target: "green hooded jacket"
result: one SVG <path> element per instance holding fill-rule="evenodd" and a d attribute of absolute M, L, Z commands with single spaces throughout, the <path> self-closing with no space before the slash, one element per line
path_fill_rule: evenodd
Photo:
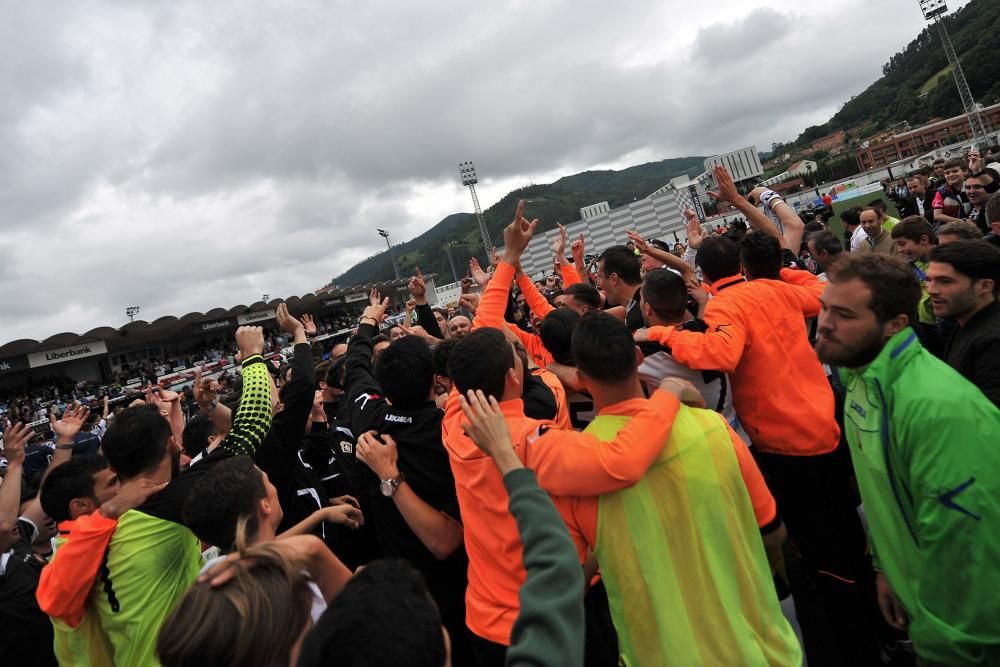
<path fill-rule="evenodd" d="M 906 328 L 889 340 L 877 358 L 868 367 L 841 371 L 846 391 L 845 428 L 868 523 L 876 569 L 883 572 L 910 618 L 909 633 L 918 654 L 926 663 L 952 665 L 1000 665 L 1000 410 L 967 380 L 923 348 L 912 329 Z"/>

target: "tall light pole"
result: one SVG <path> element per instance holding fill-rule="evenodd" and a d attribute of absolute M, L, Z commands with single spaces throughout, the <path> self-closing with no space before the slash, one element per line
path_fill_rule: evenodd
<path fill-rule="evenodd" d="M 453 281 L 458 282 L 457 274 L 451 253 L 452 247 L 459 244 L 455 241 L 450 241 L 445 244 L 445 247 L 450 266 L 453 276 Z"/>
<path fill-rule="evenodd" d="M 480 231 L 487 259 L 491 256 L 492 249 L 493 245 L 482 213 L 475 186 L 478 181 L 474 165 L 471 161 L 460 163 L 460 175 L 463 186 L 469 187 L 480 229 Z"/>
<path fill-rule="evenodd" d="M 269 302 L 271 296 L 267 293 L 263 293 L 265 294 L 262 294 L 262 301 L 265 303 Z"/>
<path fill-rule="evenodd" d="M 978 139 L 986 139 L 986 130 L 979 109 L 974 99 L 942 18 L 948 10 L 945 0 L 918 0 L 925 19 L 936 24 L 963 106 L 966 115 L 971 129 L 972 137 Z"/>
<path fill-rule="evenodd" d="M 400 273 L 389 238 L 390 234 L 386 231 L 382 229 L 377 229 L 379 235 L 385 238 L 392 263 L 396 279 L 400 280 Z"/>
<path fill-rule="evenodd" d="M 134 322 L 134 317 L 138 314 L 140 310 L 140 306 L 126 306 L 126 314 L 130 321 L 130 322 Z"/>

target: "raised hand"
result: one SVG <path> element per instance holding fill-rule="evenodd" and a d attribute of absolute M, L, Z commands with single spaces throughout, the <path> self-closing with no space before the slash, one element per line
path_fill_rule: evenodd
<path fill-rule="evenodd" d="M 413 313 L 417 305 L 415 300 L 411 298 L 407 301 L 405 305 L 405 309 L 407 313 Z"/>
<path fill-rule="evenodd" d="M 374 319 L 376 328 L 381 324 L 385 316 L 385 312 L 389 304 L 389 297 L 385 297 L 380 303 L 378 300 L 378 292 L 373 289 L 371 305 L 367 306 L 362 314 L 361 321 L 367 318 Z"/>
<path fill-rule="evenodd" d="M 199 366 L 195 371 L 194 383 L 192 384 L 193 396 L 197 404 L 203 409 L 217 399 L 219 384 L 214 380 L 202 378 L 202 370 Z"/>
<path fill-rule="evenodd" d="M 584 260 L 585 252 L 585 244 L 584 235 L 581 231 L 578 238 L 572 241 L 570 248 L 575 267 L 579 273 L 585 271 L 585 264 Z"/>
<path fill-rule="evenodd" d="M 687 230 L 688 244 L 692 249 L 699 249 L 704 239 L 704 235 L 697 217 L 695 213 L 689 209 L 685 209 L 685 214 L 687 221 Z"/>
<path fill-rule="evenodd" d="M 968 162 L 970 171 L 972 174 L 976 174 L 982 171 L 983 165 L 983 161 L 980 153 L 976 150 L 972 150 L 968 155 Z"/>
<path fill-rule="evenodd" d="M 719 188 L 717 191 L 709 191 L 707 194 L 717 200 L 725 201 L 733 203 L 742 198 L 736 187 L 732 178 L 724 166 L 720 165 L 716 165 L 712 171 Z"/>
<path fill-rule="evenodd" d="M 3 434 L 3 453 L 8 462 L 8 466 L 18 466 L 22 464 L 25 459 L 24 446 L 33 438 L 35 434 L 31 427 L 23 423 L 17 423 L 9 427 Z"/>
<path fill-rule="evenodd" d="M 372 288 L 369 297 L 369 304 L 374 306 L 379 304 L 382 300 L 380 294 L 376 288 Z"/>
<path fill-rule="evenodd" d="M 514 266 L 519 263 L 521 255 L 527 247 L 539 223 L 539 219 L 528 221 L 524 216 L 525 203 L 521 199 L 518 204 L 513 222 L 505 228 L 504 233 L 505 246 L 502 260 Z"/>
<path fill-rule="evenodd" d="M 410 293 L 417 305 L 424 305 L 427 303 L 426 294 L 426 286 L 424 278 L 418 266 L 415 275 L 410 280 L 408 284 L 408 289 Z"/>
<path fill-rule="evenodd" d="M 552 248 L 553 256 L 558 266 L 562 266 L 566 261 L 565 255 L 567 239 L 567 233 L 565 228 L 562 224 L 556 223 L 560 233 L 553 241 Z"/>
<path fill-rule="evenodd" d="M 81 405 L 71 405 L 66 408 L 61 418 L 57 421 L 55 415 L 49 415 L 51 429 L 57 436 L 58 440 L 66 442 L 71 442 L 80 431 L 85 423 L 89 414 L 89 408 Z"/>
<path fill-rule="evenodd" d="M 301 319 L 306 335 L 311 337 L 317 335 L 317 327 L 313 318 L 310 314 L 303 314 Z"/>
<path fill-rule="evenodd" d="M 635 230 L 627 230 L 627 234 L 629 238 L 640 252 L 644 254 L 648 252 L 650 247 L 646 240 Z"/>
<path fill-rule="evenodd" d="M 242 326 L 237 329 L 235 336 L 238 348 L 242 359 L 245 360 L 254 355 L 262 355 L 264 350 L 265 342 L 263 328 L 259 326 Z"/>
<path fill-rule="evenodd" d="M 482 290 L 485 290 L 490 279 L 490 275 L 481 268 L 477 258 L 474 257 L 469 260 L 469 272 L 472 279 L 479 285 Z"/>

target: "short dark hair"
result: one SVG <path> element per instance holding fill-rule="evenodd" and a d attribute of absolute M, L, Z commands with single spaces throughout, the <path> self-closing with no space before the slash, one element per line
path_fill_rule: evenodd
<path fill-rule="evenodd" d="M 458 341 L 453 348 L 448 363 L 449 375 L 458 391 L 463 394 L 470 390 L 482 390 L 486 396 L 493 396 L 498 402 L 503 400 L 506 373 L 514 366 L 514 353 L 504 334 L 497 329 L 486 327 L 473 331 Z"/>
<path fill-rule="evenodd" d="M 552 310 L 544 319 L 539 326 L 539 335 L 543 345 L 557 363 L 565 365 L 572 365 L 572 339 L 573 333 L 581 318 L 576 311 L 566 308 Z"/>
<path fill-rule="evenodd" d="M 184 523 L 200 540 L 218 547 L 224 551 L 231 551 L 236 547 L 238 526 L 243 522 L 246 540 L 251 543 L 258 533 L 257 504 L 267 496 L 262 474 L 249 457 L 238 456 L 225 459 L 217 463 L 192 486 L 182 508 Z"/>
<path fill-rule="evenodd" d="M 421 338 L 414 336 L 406 336 L 396 340 L 380 355 L 375 365 L 374 376 L 380 387 L 394 407 L 401 409 L 415 409 L 428 400 L 434 379 L 435 367 L 433 356 L 426 342 Z"/>
<path fill-rule="evenodd" d="M 156 405 L 142 405 L 129 408 L 120 413 L 108 429 L 102 441 L 102 450 L 110 465 L 123 480 L 133 478 L 156 467 L 164 458 L 171 433 L 170 424 L 162 417 Z"/>
<path fill-rule="evenodd" d="M 303 642 L 298 667 L 317 667 L 333 664 L 339 667 L 367 667 L 371 665 L 408 665 L 414 667 L 439 667 L 444 664 L 446 655 L 440 613 L 428 592 L 422 575 L 407 562 L 399 559 L 381 559 L 369 564 L 351 578 L 343 589 L 332 601 Z"/>
<path fill-rule="evenodd" d="M 637 371 L 635 352 L 636 347 L 631 333 L 623 322 L 606 313 L 596 312 L 584 315 L 572 337 L 572 353 L 576 368 L 587 376 L 602 384 L 617 384 L 630 379 Z"/>
<path fill-rule="evenodd" d="M 71 519 L 70 502 L 78 498 L 90 498 L 96 501 L 94 479 L 96 473 L 109 467 L 104 456 L 95 455 L 93 456 L 75 457 L 51 469 L 43 481 L 39 495 L 40 504 L 44 512 L 57 524 Z"/>
<path fill-rule="evenodd" d="M 860 216 L 862 209 L 856 206 L 845 210 L 840 213 L 840 217 L 843 223 L 849 225 L 856 226 L 860 224 Z"/>
<path fill-rule="evenodd" d="M 645 273 L 641 289 L 642 297 L 661 321 L 668 323 L 680 322 L 683 318 L 687 304 L 688 296 L 686 285 L 679 275 L 668 269 L 656 269 Z"/>
<path fill-rule="evenodd" d="M 810 234 L 807 240 L 812 241 L 817 252 L 824 251 L 831 255 L 836 255 L 843 252 L 843 245 L 836 235 L 829 231 L 824 230 Z"/>
<path fill-rule="evenodd" d="M 385 334 L 380 333 L 372 337 L 371 344 L 373 347 L 377 344 L 387 342 L 391 342 L 389 337 Z"/>
<path fill-rule="evenodd" d="M 937 158 L 933 161 L 932 165 L 934 166 L 943 165 L 947 163 L 947 160 L 944 158 Z"/>
<path fill-rule="evenodd" d="M 582 304 L 586 305 L 595 310 L 600 308 L 601 304 L 601 298 L 599 290 L 595 287 L 585 282 L 580 282 L 572 284 L 565 288 L 563 294 L 572 298 Z"/>
<path fill-rule="evenodd" d="M 821 231 L 825 229 L 824 223 L 815 220 L 805 224 L 804 229 L 805 232 L 814 232 Z"/>
<path fill-rule="evenodd" d="M 706 279 L 712 282 L 740 273 L 740 248 L 736 242 L 727 238 L 712 236 L 703 241 L 696 255 L 696 262 Z"/>
<path fill-rule="evenodd" d="M 902 314 L 909 316 L 911 324 L 915 324 L 917 309 L 922 293 L 920 285 L 913 273 L 912 269 L 899 258 L 876 254 L 867 254 L 843 253 L 827 274 L 831 283 L 839 283 L 857 279 L 863 282 L 872 293 L 870 307 L 874 313 L 878 322 L 882 324 Z"/>
<path fill-rule="evenodd" d="M 937 230 L 936 235 L 940 238 L 941 236 L 950 235 L 958 237 L 959 239 L 974 240 L 982 239 L 983 235 L 979 228 L 972 222 L 968 220 L 958 220 L 942 224 Z M 997 201 L 998 214 L 1000 214 L 1000 197 Z M 987 214 L 990 212 L 987 207 Z"/>
<path fill-rule="evenodd" d="M 955 271 L 970 278 L 973 282 L 985 279 L 991 279 L 994 283 L 993 296 L 1000 296 L 1000 251 L 985 240 L 962 240 L 931 249 L 929 260 L 933 262 L 945 263 L 951 265 Z"/>
<path fill-rule="evenodd" d="M 952 158 L 945 161 L 943 166 L 945 170 L 956 168 L 960 168 L 964 171 L 968 171 L 968 164 L 964 159 L 955 157 L 957 158 Z"/>
<path fill-rule="evenodd" d="M 620 245 L 608 247 L 598 258 L 604 275 L 610 277 L 611 273 L 617 274 L 622 281 L 630 285 L 638 285 L 641 281 L 640 263 L 637 259 L 636 255 L 625 246 Z"/>
<path fill-rule="evenodd" d="M 885 202 L 881 198 L 877 198 L 868 202 L 867 207 L 877 211 L 879 210 L 886 211 L 887 208 Z"/>
<path fill-rule="evenodd" d="M 448 377 L 448 363 L 452 349 L 458 340 L 450 339 L 445 339 L 435 345 L 433 349 L 433 357 L 435 374 Z"/>
<path fill-rule="evenodd" d="M 891 231 L 891 238 L 895 240 L 904 239 L 910 240 L 916 243 L 920 243 L 921 238 L 925 236 L 931 244 L 937 244 L 937 238 L 932 227 L 923 216 L 917 215 L 913 215 L 905 218 L 895 225 Z"/>
<path fill-rule="evenodd" d="M 740 260 L 749 279 L 779 279 L 782 265 L 782 258 L 781 245 L 776 237 L 758 230 L 750 230 L 741 241 Z"/>
<path fill-rule="evenodd" d="M 995 222 L 1000 222 L 1000 192 L 992 194 L 989 198 L 985 207 L 986 223 L 991 224 Z"/>
<path fill-rule="evenodd" d="M 205 451 L 208 445 L 210 438 L 218 434 L 219 430 L 217 426 L 207 414 L 198 414 L 192 418 L 184 427 L 182 438 L 184 451 L 189 457 L 193 458 Z"/>

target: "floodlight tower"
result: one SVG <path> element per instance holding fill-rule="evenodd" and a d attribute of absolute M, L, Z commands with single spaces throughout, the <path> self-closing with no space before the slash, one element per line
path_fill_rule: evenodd
<path fill-rule="evenodd" d="M 918 0 L 925 19 L 935 23 L 942 41 L 949 64 L 974 138 L 979 139 L 986 139 L 986 130 L 979 109 L 974 99 L 942 18 L 948 10 L 945 0 Z"/>
<path fill-rule="evenodd" d="M 400 280 L 400 273 L 392 247 L 390 240 L 390 233 L 383 229 L 377 229 L 379 235 L 383 237 L 386 241 L 393 267 L 396 279 Z"/>
<path fill-rule="evenodd" d="M 134 317 L 138 314 L 140 310 L 140 306 L 126 306 L 126 314 L 130 321 L 130 322 L 134 322 Z"/>
<path fill-rule="evenodd" d="M 491 257 L 492 245 L 487 227 L 482 213 L 475 186 L 478 181 L 474 165 L 471 161 L 469 162 L 460 163 L 460 175 L 463 186 L 469 187 L 471 194 L 487 258 Z"/>

